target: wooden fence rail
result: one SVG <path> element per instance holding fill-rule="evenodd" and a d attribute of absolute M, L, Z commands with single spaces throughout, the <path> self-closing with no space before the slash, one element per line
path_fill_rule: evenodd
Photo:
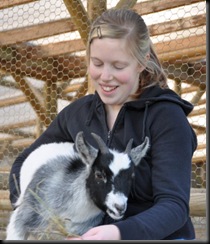
<path fill-rule="evenodd" d="M 206 199 L 206 189 L 200 188 L 192 188 L 191 192 L 190 205 L 190 215 L 193 216 L 206 217 L 206 204 L 207 206 Z M 9 199 L 9 191 L 7 190 L 0 190 L 0 211 L 10 211 L 12 210 L 11 205 Z"/>

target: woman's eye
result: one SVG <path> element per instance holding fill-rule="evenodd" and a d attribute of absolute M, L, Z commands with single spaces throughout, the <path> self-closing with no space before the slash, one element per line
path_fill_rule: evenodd
<path fill-rule="evenodd" d="M 125 68 L 123 67 L 115 66 L 115 69 L 121 70 Z"/>
<path fill-rule="evenodd" d="M 94 63 L 94 66 L 99 67 L 103 65 L 100 63 Z"/>
<path fill-rule="evenodd" d="M 126 65 L 118 63 L 119 64 L 115 64 L 112 66 L 116 69 L 121 70 L 125 68 L 126 66 Z"/>

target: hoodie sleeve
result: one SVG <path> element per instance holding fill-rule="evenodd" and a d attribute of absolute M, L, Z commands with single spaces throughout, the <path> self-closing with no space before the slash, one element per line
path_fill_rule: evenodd
<path fill-rule="evenodd" d="M 64 109 L 56 118 L 51 124 L 37 140 L 29 147 L 24 150 L 15 160 L 11 168 L 9 178 L 10 200 L 13 207 L 14 207 L 14 203 L 16 202 L 19 195 L 20 187 L 19 182 L 20 174 L 20 170 L 22 165 L 24 161 L 31 152 L 41 145 L 53 142 L 57 142 L 72 141 L 72 139 L 68 132 L 67 127 L 67 123 L 68 119 L 66 118 L 67 114 L 67 109 Z"/>
<path fill-rule="evenodd" d="M 41 145 L 55 142 L 59 143 L 60 142 L 73 142 L 76 135 L 80 130 L 85 130 L 85 123 L 87 116 L 89 112 L 90 105 L 95 97 L 93 95 L 89 95 L 81 98 L 71 103 L 62 110 L 57 116 L 47 129 L 43 132 L 39 138 L 35 140 L 33 144 L 22 152 L 16 159 L 13 164 L 11 169 L 9 178 L 10 198 L 12 205 L 16 202 L 18 196 L 19 182 L 19 177 L 21 167 L 24 161 L 31 152 Z"/>
<path fill-rule="evenodd" d="M 185 224 L 189 217 L 189 204 L 191 181 L 191 171 L 192 157 L 197 145 L 197 142 L 195 134 L 191 127 L 181 106 L 171 102 L 167 102 L 162 101 L 150 107 L 148 113 L 146 134 L 150 135 L 151 145 L 151 179 L 153 203 L 151 207 L 140 213 L 130 217 L 125 220 L 114 223 L 120 230 L 122 240 L 161 240 L 166 238 L 181 229 Z"/>

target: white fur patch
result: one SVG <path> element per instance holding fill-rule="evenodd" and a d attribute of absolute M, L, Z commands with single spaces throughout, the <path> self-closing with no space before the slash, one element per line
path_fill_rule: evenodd
<path fill-rule="evenodd" d="M 128 199 L 124 194 L 120 192 L 114 193 L 113 190 L 107 195 L 105 202 L 108 207 L 108 209 L 107 210 L 109 215 L 114 219 L 118 219 L 122 218 L 122 211 L 120 214 L 116 206 L 120 206 L 125 209 L 123 210 L 125 211 L 127 207 L 127 199 Z M 111 210 L 112 212 L 109 211 Z"/>
<path fill-rule="evenodd" d="M 124 153 L 120 153 L 114 150 L 110 150 L 111 152 L 114 156 L 113 162 L 111 163 L 109 167 L 113 173 L 115 177 L 122 169 L 128 169 L 130 166 L 131 161 L 128 156 L 128 155 Z"/>
<path fill-rule="evenodd" d="M 55 158 L 58 155 L 69 156 L 74 154 L 73 145 L 72 143 L 66 142 L 64 143 L 54 143 L 46 144 L 42 145 L 31 153 L 26 159 L 23 164 L 21 168 L 20 175 L 20 188 L 21 193 L 16 205 L 20 204 L 25 191 L 28 185 L 32 179 L 35 172 L 42 166 L 48 162 L 48 160 Z"/>

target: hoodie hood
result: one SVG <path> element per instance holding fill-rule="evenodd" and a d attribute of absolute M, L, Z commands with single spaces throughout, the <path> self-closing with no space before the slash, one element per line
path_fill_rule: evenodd
<path fill-rule="evenodd" d="M 186 116 L 193 110 L 193 105 L 189 102 L 183 99 L 176 93 L 172 90 L 168 88 L 169 89 L 163 89 L 158 86 L 154 86 L 152 87 L 146 88 L 138 100 L 128 102 L 124 104 L 124 108 L 129 109 L 144 110 L 143 122 L 143 126 L 142 131 L 143 132 L 142 141 L 144 140 L 146 123 L 148 112 L 148 108 L 154 104 L 165 101 L 174 103 L 180 106 L 183 110 Z M 96 91 L 95 94 L 95 100 L 94 98 L 90 107 L 89 113 L 86 120 L 86 126 L 90 125 L 94 111 L 95 110 L 100 110 L 103 105 L 103 103 L 100 98 L 100 97 Z"/>
<path fill-rule="evenodd" d="M 175 103 L 180 106 L 183 110 L 186 116 L 190 115 L 189 114 L 193 109 L 193 105 L 189 102 L 183 99 L 176 93 L 173 90 L 169 89 L 163 89 L 158 86 L 154 86 L 146 89 L 144 91 L 140 97 L 139 100 L 127 103 L 126 106 L 130 107 L 131 106 L 136 109 L 143 109 L 144 107 L 144 112 L 142 134 L 142 141 L 144 140 L 145 136 L 145 132 L 146 122 L 148 111 L 149 106 L 151 106 L 156 103 L 166 101 L 170 102 Z"/>
<path fill-rule="evenodd" d="M 176 93 L 173 90 L 169 89 L 163 89 L 158 86 L 154 86 L 146 89 L 145 90 L 141 95 L 141 96 L 139 99 L 139 100 L 127 103 L 126 107 L 127 105 L 128 107 L 132 106 L 134 108 L 138 109 L 142 109 L 143 107 L 150 106 L 155 103 L 165 101 L 167 101 L 178 104 L 183 110 L 186 116 L 188 116 L 191 111 L 193 110 L 194 106 L 189 102 L 183 99 Z"/>

